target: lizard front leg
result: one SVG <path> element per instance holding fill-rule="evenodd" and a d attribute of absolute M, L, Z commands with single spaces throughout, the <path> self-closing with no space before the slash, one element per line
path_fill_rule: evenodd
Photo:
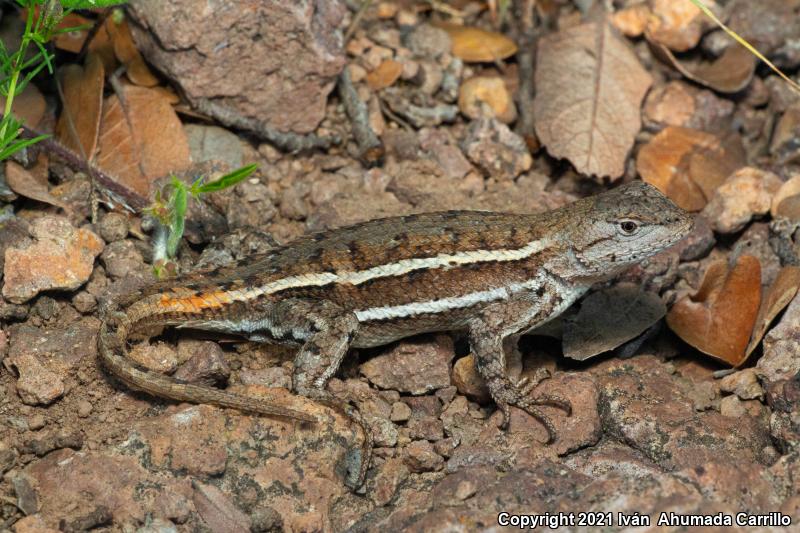
<path fill-rule="evenodd" d="M 503 426 L 507 426 L 509 419 L 509 406 L 515 406 L 524 410 L 542 423 L 548 431 L 548 443 L 555 439 L 555 432 L 553 422 L 536 407 L 543 405 L 555 406 L 563 409 L 569 414 L 571 410 L 570 402 L 555 396 L 545 396 L 531 397 L 530 393 L 539 381 L 528 383 L 525 379 L 515 383 L 508 376 L 506 365 L 506 355 L 509 348 L 515 347 L 520 335 L 551 317 L 553 308 L 556 304 L 546 296 L 537 297 L 525 292 L 512 296 L 509 301 L 495 303 L 484 308 L 478 317 L 471 322 L 469 329 L 469 340 L 476 359 L 477 368 L 486 383 L 491 395 L 503 414 Z"/>

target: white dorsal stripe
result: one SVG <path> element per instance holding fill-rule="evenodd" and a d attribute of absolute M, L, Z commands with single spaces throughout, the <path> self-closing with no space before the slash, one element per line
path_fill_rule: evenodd
<path fill-rule="evenodd" d="M 536 277 L 527 281 L 482 291 L 478 291 L 460 296 L 444 298 L 420 302 L 414 302 L 402 305 L 379 307 L 356 311 L 355 314 L 359 322 L 366 322 L 374 320 L 383 320 L 406 317 L 426 313 L 439 313 L 472 306 L 481 303 L 486 303 L 508 298 L 509 294 L 524 290 L 536 289 L 544 283 L 544 276 L 541 274 Z"/>
<path fill-rule="evenodd" d="M 233 291 L 229 296 L 235 300 L 246 301 L 285 290 L 303 287 L 322 286 L 334 283 L 358 285 L 377 278 L 400 276 L 416 270 L 442 268 L 485 262 L 505 262 L 525 259 L 545 249 L 550 242 L 546 240 L 538 240 L 530 242 L 523 247 L 516 249 L 482 250 L 442 254 L 427 258 L 408 258 L 358 271 L 321 272 L 285 277 L 255 288 Z"/>

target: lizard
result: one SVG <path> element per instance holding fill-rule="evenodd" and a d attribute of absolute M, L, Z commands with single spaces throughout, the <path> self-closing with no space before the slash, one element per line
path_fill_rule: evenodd
<path fill-rule="evenodd" d="M 187 383 L 137 367 L 126 355 L 128 336 L 145 328 L 171 326 L 239 335 L 252 341 L 298 345 L 291 382 L 294 392 L 327 402 L 333 401 L 325 387 L 350 349 L 382 346 L 412 335 L 442 331 L 465 331 L 478 369 L 507 425 L 511 405 L 522 409 L 544 424 L 550 442 L 556 437 L 552 423 L 538 407 L 549 404 L 570 413 L 570 403 L 560 397 L 531 395 L 538 382 L 510 379 L 506 367 L 507 353 L 516 349 L 518 337 L 558 316 L 595 284 L 612 278 L 629 267 L 675 244 L 692 230 L 693 218 L 651 185 L 636 181 L 540 214 L 512 214 L 477 211 L 448 211 L 386 218 L 309 234 L 263 254 L 252 256 L 237 264 L 156 283 L 108 304 L 102 314 L 98 344 L 101 361 L 112 374 L 132 388 L 169 399 L 229 407 L 245 411 L 312 421 L 308 414 L 209 386 Z M 358 480 L 348 475 L 348 484 L 360 485 L 364 478 L 371 451 L 371 433 L 357 417 L 364 433 Z"/>

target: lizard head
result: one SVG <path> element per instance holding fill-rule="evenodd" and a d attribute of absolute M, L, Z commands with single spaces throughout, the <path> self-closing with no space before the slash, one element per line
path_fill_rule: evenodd
<path fill-rule="evenodd" d="M 584 204 L 574 211 L 578 219 L 576 223 L 568 225 L 569 237 L 572 243 L 577 270 L 588 276 L 611 276 L 646 258 L 656 254 L 678 242 L 692 230 L 693 218 L 654 187 L 641 181 L 635 181 L 604 193 L 578 201 Z"/>

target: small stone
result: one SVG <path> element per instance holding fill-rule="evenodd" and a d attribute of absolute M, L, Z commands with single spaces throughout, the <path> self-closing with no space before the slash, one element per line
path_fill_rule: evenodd
<path fill-rule="evenodd" d="M 375 477 L 374 486 L 373 490 L 368 492 L 369 496 L 376 505 L 383 506 L 387 504 L 392 500 L 400 486 L 408 476 L 409 470 L 404 461 L 398 458 L 394 458 L 386 461 L 377 468 L 378 472 Z"/>
<path fill-rule="evenodd" d="M 35 431 L 44 428 L 46 424 L 46 420 L 44 416 L 40 413 L 31 416 L 28 420 L 28 425 L 29 429 Z"/>
<path fill-rule="evenodd" d="M 770 209 L 773 196 L 781 186 L 782 182 L 778 176 L 770 172 L 750 167 L 745 167 L 732 174 L 716 191 L 713 197 L 703 211 L 703 215 L 707 217 L 715 231 L 722 233 L 733 233 L 739 231 L 751 220 L 753 216 L 766 214 Z"/>
<path fill-rule="evenodd" d="M 97 300 L 95 296 L 86 291 L 80 291 L 74 295 L 71 301 L 76 310 L 83 314 L 87 314 L 93 311 L 97 306 Z"/>
<path fill-rule="evenodd" d="M 432 338 L 402 341 L 393 347 L 384 355 L 376 356 L 360 366 L 361 373 L 374 384 L 383 389 L 392 389 L 405 393 L 418 395 L 449 386 L 450 382 L 450 362 L 454 356 L 452 339 L 444 334 Z"/>
<path fill-rule="evenodd" d="M 409 420 L 411 413 L 411 409 L 406 403 L 398 401 L 393 404 L 390 416 L 390 420 L 393 422 L 403 422 Z"/>
<path fill-rule="evenodd" d="M 532 167 L 533 160 L 523 139 L 498 120 L 484 118 L 471 122 L 465 138 L 461 144 L 461 148 L 469 159 L 482 170 L 485 174 L 498 180 L 512 180 Z"/>
<path fill-rule="evenodd" d="M 476 367 L 475 362 L 474 355 L 470 354 L 457 360 L 453 369 L 453 382 L 460 394 L 462 394 L 479 403 L 488 403 L 491 398 L 488 388 Z"/>
<path fill-rule="evenodd" d="M 109 276 L 116 279 L 139 277 L 146 273 L 148 268 L 144 261 L 141 253 L 131 241 L 124 240 L 110 243 L 103 251 L 100 258 Z"/>
<path fill-rule="evenodd" d="M 86 418 L 93 412 L 93 407 L 92 403 L 86 400 L 80 400 L 77 405 L 77 413 L 80 418 Z"/>
<path fill-rule="evenodd" d="M 101 218 L 98 226 L 98 230 L 102 238 L 108 243 L 119 241 L 124 239 L 127 235 L 129 231 L 129 224 L 128 217 L 121 213 L 111 212 L 106 214 Z"/>
<path fill-rule="evenodd" d="M 742 417 L 746 412 L 745 406 L 744 406 L 742 401 L 735 395 L 723 397 L 720 403 L 720 412 L 723 416 L 735 418 Z"/>
<path fill-rule="evenodd" d="M 411 442 L 405 449 L 406 455 L 406 464 L 412 472 L 421 472 L 441 470 L 444 466 L 444 459 L 436 453 L 432 444 L 426 440 L 419 440 Z"/>
<path fill-rule="evenodd" d="M 103 250 L 103 242 L 97 235 L 86 229 L 75 229 L 66 218 L 48 215 L 35 219 L 31 224 L 31 232 L 36 242 L 21 248 L 10 247 L 6 249 L 5 256 L 3 294 L 4 298 L 13 303 L 23 303 L 42 291 L 55 289 L 66 290 L 74 290 L 87 281 L 92 271 L 95 257 Z"/>
<path fill-rule="evenodd" d="M 176 370 L 174 378 L 190 383 L 200 383 L 210 385 L 226 382 L 230 375 L 231 369 L 226 361 L 222 350 L 218 344 L 210 341 L 204 341 L 197 343 L 178 343 L 178 360 L 183 360 L 187 350 L 181 347 L 188 345 L 189 349 L 189 359 Z"/>
<path fill-rule="evenodd" d="M 506 124 L 510 124 L 516 119 L 517 113 L 513 100 L 502 78 L 498 76 L 476 76 L 465 81 L 460 85 L 458 103 L 460 111 L 470 119 L 476 119 L 488 116 L 496 118 Z"/>
<path fill-rule="evenodd" d="M 176 352 L 167 344 L 162 342 L 158 342 L 154 344 L 148 344 L 142 343 L 133 347 L 128 354 L 131 359 L 150 370 L 168 374 L 174 372 L 178 365 L 178 358 Z"/>
<path fill-rule="evenodd" d="M 366 78 L 368 72 L 364 68 L 359 65 L 354 63 L 350 63 L 347 67 L 350 72 L 350 77 L 353 84 L 357 84 Z"/>
<path fill-rule="evenodd" d="M 392 447 L 396 445 L 398 441 L 398 428 L 388 419 L 376 417 L 366 417 L 373 434 L 375 445 L 378 446 Z"/>
<path fill-rule="evenodd" d="M 779 322 L 768 332 L 763 341 L 764 351 L 756 366 L 758 372 L 767 383 L 793 378 L 800 370 L 800 339 L 797 334 L 797 326 L 800 322 L 800 295 L 797 295 L 789 305 Z"/>
<path fill-rule="evenodd" d="M 475 484 L 470 480 L 464 480 L 459 482 L 456 488 L 455 493 L 455 497 L 460 500 L 465 500 L 469 498 L 474 495 L 477 491 Z"/>
<path fill-rule="evenodd" d="M 433 442 L 440 440 L 444 437 L 443 424 L 438 418 L 432 417 L 423 417 L 419 418 L 414 418 L 410 419 L 407 425 L 408 430 L 408 434 L 411 439 L 424 439 Z"/>
<path fill-rule="evenodd" d="M 764 397 L 764 391 L 758 380 L 757 373 L 754 368 L 747 368 L 724 377 L 720 382 L 720 388 L 722 391 L 736 394 L 741 400 L 750 400 Z"/>
<path fill-rule="evenodd" d="M 30 312 L 31 316 L 39 316 L 43 321 L 48 321 L 54 317 L 59 313 L 59 306 L 57 301 L 48 296 L 40 296 L 35 302 L 31 308 Z"/>
<path fill-rule="evenodd" d="M 451 38 L 445 30 L 426 24 L 420 24 L 411 31 L 406 38 L 405 44 L 415 55 L 419 57 L 436 59 L 440 56 L 450 52 L 452 45 Z"/>
<path fill-rule="evenodd" d="M 414 80 L 419 87 L 420 92 L 427 95 L 434 95 L 440 88 L 442 84 L 444 76 L 444 72 L 441 66 L 437 62 L 426 60 L 420 60 L 417 75 Z"/>
<path fill-rule="evenodd" d="M 16 372 L 19 376 L 16 383 L 17 392 L 25 405 L 48 405 L 63 395 L 65 391 L 64 383 L 57 374 L 42 364 L 36 356 L 30 353 L 23 353 L 18 355 L 7 357 L 3 362 L 6 367 L 10 371 Z"/>
<path fill-rule="evenodd" d="M 188 124 L 184 126 L 189 146 L 192 160 L 194 164 L 209 161 L 222 161 L 231 169 L 235 169 L 241 167 L 243 163 L 243 151 L 241 141 L 237 135 L 221 127 L 195 124 Z"/>

